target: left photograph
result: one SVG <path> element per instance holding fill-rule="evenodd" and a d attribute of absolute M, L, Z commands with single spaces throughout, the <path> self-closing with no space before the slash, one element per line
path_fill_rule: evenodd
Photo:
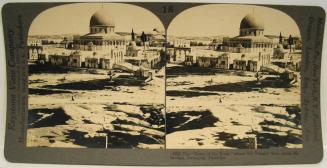
<path fill-rule="evenodd" d="M 28 83 L 29 92 L 28 103 L 28 115 L 27 146 L 32 147 L 90 148 L 127 148 L 150 149 L 163 149 L 165 145 L 165 72 L 164 52 L 165 31 L 161 21 L 152 13 L 146 9 L 134 5 L 118 3 L 76 3 L 49 8 L 38 15 L 31 24 L 28 35 L 27 50 L 29 57 L 28 66 L 29 70 Z"/>

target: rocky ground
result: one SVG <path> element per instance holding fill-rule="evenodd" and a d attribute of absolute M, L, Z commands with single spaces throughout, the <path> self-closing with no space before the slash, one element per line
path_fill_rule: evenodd
<path fill-rule="evenodd" d="M 168 149 L 206 149 L 229 148 L 233 149 L 246 148 L 253 148 L 253 138 L 257 141 L 256 148 L 271 148 L 275 147 L 302 148 L 302 133 L 300 99 L 300 77 L 294 86 L 286 86 L 279 80 L 269 77 L 260 81 L 260 86 L 256 83 L 255 73 L 238 71 L 201 70 L 196 68 L 191 69 L 175 65 L 167 65 L 166 94 L 165 87 L 164 69 L 162 69 L 152 81 L 146 83 L 133 77 L 127 73 L 121 73 L 113 81 L 109 81 L 105 71 L 57 69 L 49 69 L 42 71 L 33 71 L 29 77 L 29 101 L 27 147 L 38 147 L 121 148 L 148 148 L 157 149 L 164 148 L 165 144 Z M 165 93 L 166 97 L 166 116 L 165 113 Z"/>
<path fill-rule="evenodd" d="M 298 148 L 302 148 L 302 134 L 300 100 L 300 78 L 294 86 L 287 86 L 281 81 L 271 77 L 261 80 L 258 86 L 254 73 L 250 72 L 235 71 L 201 70 L 194 68 L 189 68 L 177 65 L 169 64 L 166 71 L 167 81 L 166 80 L 167 90 L 166 94 L 167 124 L 166 147 L 172 149 L 193 149 L 238 148 L 268 148 L 277 147 Z M 252 145 L 255 138 L 258 145 Z"/>
<path fill-rule="evenodd" d="M 36 71 L 30 72 L 29 81 L 29 100 L 28 123 L 27 146 L 32 147 L 51 147 L 110 148 L 150 148 L 159 149 L 164 147 L 165 139 L 164 100 L 164 77 L 159 75 L 151 81 L 147 83 L 134 77 L 127 73 L 121 73 L 113 81 L 109 81 L 105 71 L 86 70 L 52 69 L 48 67 L 46 71 Z M 40 70 L 40 68 L 30 67 L 30 70 Z M 162 69 L 159 73 L 164 74 Z"/>

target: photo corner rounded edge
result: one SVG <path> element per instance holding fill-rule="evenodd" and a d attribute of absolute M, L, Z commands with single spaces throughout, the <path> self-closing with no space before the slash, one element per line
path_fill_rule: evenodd
<path fill-rule="evenodd" d="M 4 11 L 5 13 L 8 9 L 9 8 L 14 4 L 17 4 L 12 2 L 11 2 L 8 0 L 3 0 L 0 2 L 0 6 L 1 10 L 0 8 L 2 17 L 3 19 Z"/>
<path fill-rule="evenodd" d="M 326 9 L 322 6 L 313 6 L 319 10 L 319 13 L 320 11 L 325 19 L 326 21 Z"/>
<path fill-rule="evenodd" d="M 10 163 L 19 163 L 19 159 L 18 161 L 17 159 L 14 155 L 15 152 L 9 149 L 8 149 L 7 145 L 5 145 L 3 155 L 5 160 Z"/>
<path fill-rule="evenodd" d="M 308 151 L 307 155 L 312 155 L 315 157 L 309 157 L 312 158 L 309 162 L 308 160 L 308 164 L 318 164 L 322 163 L 322 162 L 324 159 L 324 152 L 323 145 L 322 145 L 320 150 L 317 150 L 317 153 L 313 154 L 309 152 Z"/>

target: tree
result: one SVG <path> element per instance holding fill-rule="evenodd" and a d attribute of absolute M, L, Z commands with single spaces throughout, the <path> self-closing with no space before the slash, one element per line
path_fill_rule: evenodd
<path fill-rule="evenodd" d="M 135 34 L 133 30 L 133 28 L 131 34 L 132 41 L 135 41 Z"/>
<path fill-rule="evenodd" d="M 294 42 L 294 40 L 292 36 L 290 35 L 288 39 L 288 43 L 290 47 L 290 51 L 291 53 L 292 46 Z"/>
<path fill-rule="evenodd" d="M 279 44 L 283 44 L 283 38 L 281 33 L 280 31 L 279 40 Z"/>
<path fill-rule="evenodd" d="M 141 38 L 141 39 L 144 44 L 147 40 L 146 33 L 145 35 L 144 31 L 142 31 Z"/>
<path fill-rule="evenodd" d="M 145 43 L 147 40 L 146 34 L 145 34 L 143 30 L 141 36 L 141 41 L 143 42 L 144 48 L 145 50 Z"/>

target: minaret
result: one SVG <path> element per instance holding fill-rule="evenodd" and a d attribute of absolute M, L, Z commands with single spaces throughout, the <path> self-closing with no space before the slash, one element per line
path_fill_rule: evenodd
<path fill-rule="evenodd" d="M 135 34 L 132 28 L 131 37 L 132 41 L 135 41 Z"/>
<path fill-rule="evenodd" d="M 283 38 L 281 33 L 280 31 L 279 40 L 279 44 L 283 44 Z"/>
<path fill-rule="evenodd" d="M 288 39 L 288 43 L 290 47 L 290 52 L 292 52 L 293 39 L 294 38 L 290 35 Z"/>

